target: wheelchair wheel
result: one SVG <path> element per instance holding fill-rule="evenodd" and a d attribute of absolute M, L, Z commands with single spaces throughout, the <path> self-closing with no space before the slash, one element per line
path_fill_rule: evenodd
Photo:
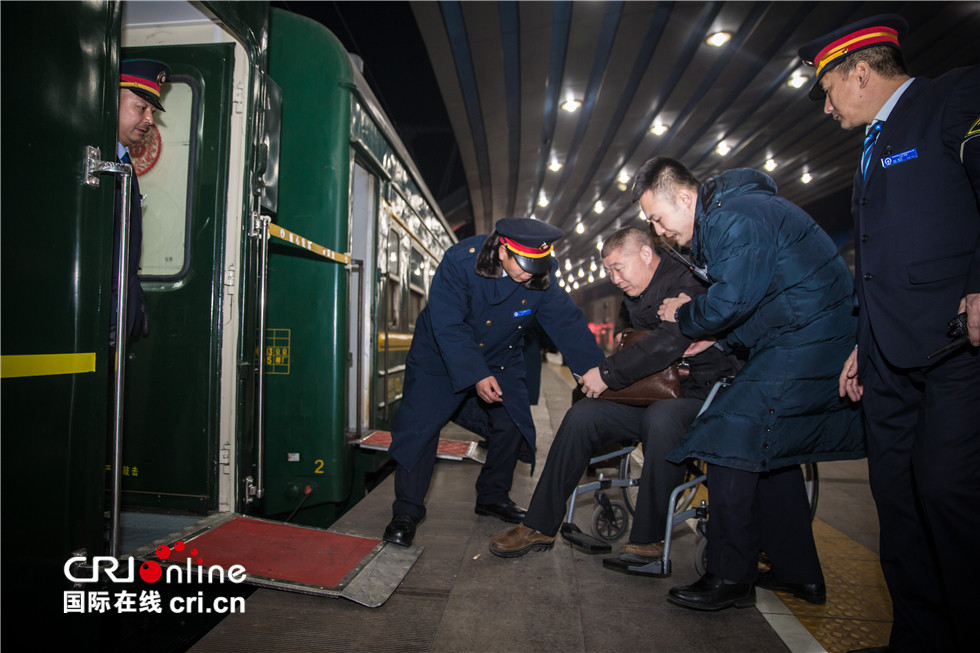
<path fill-rule="evenodd" d="M 610 542 L 618 540 L 627 532 L 629 524 L 629 518 L 626 507 L 621 502 L 610 502 L 608 510 L 601 505 L 597 506 L 592 516 L 592 532 L 597 538 Z"/>
<path fill-rule="evenodd" d="M 644 461 L 642 449 L 639 446 L 628 455 L 622 457 L 620 463 L 620 479 L 627 479 L 631 478 L 631 472 L 638 479 L 640 475 Z M 638 486 L 622 487 L 622 495 L 625 506 L 631 516 L 635 514 L 636 497 L 638 490 Z"/>
<path fill-rule="evenodd" d="M 808 501 L 810 506 L 810 516 L 811 522 L 814 518 L 816 513 L 818 500 L 819 480 L 817 467 L 817 463 L 807 463 L 802 465 L 806 492 Z"/>
<path fill-rule="evenodd" d="M 703 536 L 698 539 L 696 547 L 695 564 L 695 568 L 699 576 L 703 576 L 707 570 L 707 537 Z"/>
<path fill-rule="evenodd" d="M 701 485 L 696 485 L 685 490 L 678 498 L 675 508 L 675 513 L 681 512 L 689 508 Z M 685 483 L 690 481 L 704 474 L 706 470 L 706 463 L 701 460 L 688 460 L 686 464 L 687 468 L 684 479 Z"/>

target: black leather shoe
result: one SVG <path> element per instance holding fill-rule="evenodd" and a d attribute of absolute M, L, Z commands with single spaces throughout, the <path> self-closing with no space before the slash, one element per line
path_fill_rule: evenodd
<path fill-rule="evenodd" d="M 508 498 L 504 501 L 491 504 L 477 503 L 474 512 L 479 515 L 494 516 L 506 522 L 511 523 L 518 524 L 522 523 L 526 515 L 526 510 L 516 505 L 513 501 Z"/>
<path fill-rule="evenodd" d="M 722 578 L 710 573 L 706 573 L 697 581 L 690 585 L 670 589 L 667 597 L 669 601 L 682 606 L 703 611 L 716 611 L 732 606 L 740 608 L 755 606 L 755 587 L 751 584 L 725 584 Z"/>
<path fill-rule="evenodd" d="M 822 605 L 826 603 L 826 590 L 825 583 L 798 584 L 792 583 L 785 583 L 774 580 L 772 571 L 766 571 L 758 574 L 757 580 L 755 584 L 756 587 L 778 592 L 785 592 L 792 593 L 794 597 L 799 598 L 814 604 Z"/>
<path fill-rule="evenodd" d="M 411 546 L 419 520 L 409 515 L 401 514 L 394 516 L 387 526 L 383 536 L 383 541 L 406 547 Z"/>

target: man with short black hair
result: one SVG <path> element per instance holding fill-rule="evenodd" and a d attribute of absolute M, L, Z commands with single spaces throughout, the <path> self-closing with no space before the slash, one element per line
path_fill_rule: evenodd
<path fill-rule="evenodd" d="M 594 452 L 613 442 L 641 441 L 644 458 L 629 542 L 620 547 L 620 560 L 641 565 L 662 558 L 670 492 L 684 480 L 685 466 L 668 462 L 664 459 L 685 434 L 718 377 L 734 375 L 738 363 L 715 347 L 689 359 L 689 375 L 682 380 L 682 398 L 658 401 L 645 407 L 616 403 L 598 397 L 607 387 L 617 391 L 678 361 L 691 341 L 673 324 L 658 319 L 657 310 L 664 299 L 682 292 L 694 296 L 705 293 L 705 288 L 685 266 L 654 247 L 648 231 L 629 226 L 614 233 L 605 242 L 600 255 L 611 281 L 623 292 L 630 327 L 649 332 L 627 348 L 613 354 L 580 377 L 585 398 L 574 404 L 565 416 L 553 442 L 523 523 L 495 536 L 490 542 L 490 552 L 502 557 L 518 557 L 530 551 L 551 549 L 563 517 L 566 503 Z"/>
<path fill-rule="evenodd" d="M 856 287 L 859 310 L 856 344 L 846 359 L 839 381 L 839 393 L 863 403 L 868 441 L 869 478 L 877 506 L 881 531 L 880 558 L 894 607 L 889 651 L 974 650 L 973 618 L 980 610 L 980 556 L 980 380 L 980 207 L 980 66 L 956 69 L 936 79 L 911 78 L 906 70 L 900 46 L 909 26 L 901 15 L 872 16 L 815 39 L 798 50 L 802 60 L 816 69 L 816 82 L 808 95 L 846 129 L 866 127 L 854 182 L 853 200 Z M 948 344 L 946 323 L 959 313 L 966 313 L 969 343 L 940 355 L 932 354 Z"/>
<path fill-rule="evenodd" d="M 707 293 L 693 298 L 685 294 L 664 301 L 658 311 L 660 319 L 677 324 L 686 337 L 698 339 L 686 352 L 691 355 L 717 343 L 727 351 L 740 347 L 748 351 L 748 361 L 727 390 L 719 394 L 667 459 L 676 462 L 693 457 L 707 462 L 711 499 L 706 573 L 695 584 L 671 589 L 667 599 L 686 607 L 707 611 L 755 604 L 755 586 L 788 591 L 813 603 L 824 603 L 826 591 L 810 525 L 810 515 L 800 467 L 801 463 L 864 457 L 859 412 L 838 397 L 836 358 L 848 352 L 854 321 L 851 311 L 851 275 L 830 239 L 803 210 L 776 195 L 776 185 L 766 174 L 750 169 L 730 170 L 699 184 L 683 163 L 661 156 L 645 163 L 636 174 L 633 194 L 658 234 L 691 247 L 692 266 L 711 282 Z M 763 549 L 773 562 L 771 573 L 758 576 L 758 552 Z"/>
<path fill-rule="evenodd" d="M 476 513 L 519 524 L 526 513 L 508 497 L 517 460 L 533 461 L 535 434 L 525 381 L 522 341 L 524 330 L 535 318 L 562 353 L 573 372 L 583 373 L 604 358 L 582 312 L 552 278 L 557 264 L 550 252 L 563 231 L 546 223 L 528 218 L 513 217 L 499 220 L 490 236 L 472 236 L 447 250 L 432 279 L 428 303 L 418 317 L 406 365 L 403 400 L 395 418 L 389 452 L 396 461 L 394 514 L 383 535 L 384 541 L 403 546 L 411 545 L 417 526 L 426 514 L 424 502 L 435 464 L 439 430 L 451 419 L 486 437 L 488 446 L 486 461 L 477 480 Z"/>

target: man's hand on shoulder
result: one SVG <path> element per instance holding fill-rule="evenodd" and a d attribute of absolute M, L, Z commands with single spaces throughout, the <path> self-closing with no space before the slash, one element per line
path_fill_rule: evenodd
<path fill-rule="evenodd" d="M 658 310 L 658 317 L 665 322 L 677 322 L 676 317 L 676 312 L 685 304 L 691 301 L 691 297 L 684 293 L 680 293 L 678 297 L 665 299 Z"/>
<path fill-rule="evenodd" d="M 502 392 L 498 383 L 495 377 L 491 375 L 476 383 L 475 389 L 478 396 L 484 401 L 488 403 L 502 402 Z"/>
<path fill-rule="evenodd" d="M 582 390 L 585 395 L 590 398 L 596 398 L 604 391 L 608 388 L 607 384 L 603 381 L 598 367 L 594 367 L 580 377 L 579 382 L 582 386 Z"/>

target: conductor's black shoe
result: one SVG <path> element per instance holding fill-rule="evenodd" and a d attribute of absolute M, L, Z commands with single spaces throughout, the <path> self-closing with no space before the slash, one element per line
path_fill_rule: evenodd
<path fill-rule="evenodd" d="M 500 502 L 491 504 L 481 503 L 477 503 L 474 512 L 479 515 L 493 516 L 509 523 L 520 524 L 524 519 L 526 515 L 526 510 L 516 505 L 510 498 Z"/>
<path fill-rule="evenodd" d="M 826 587 L 824 582 L 806 584 L 788 583 L 780 582 L 775 580 L 771 571 L 759 573 L 755 585 L 756 587 L 778 592 L 785 592 L 792 593 L 794 597 L 799 598 L 814 604 L 822 605 L 826 603 Z"/>
<path fill-rule="evenodd" d="M 387 526 L 383 536 L 383 541 L 406 547 L 411 546 L 419 521 L 410 515 L 402 514 L 394 516 Z"/>
<path fill-rule="evenodd" d="M 699 580 L 690 585 L 670 589 L 667 597 L 669 601 L 682 606 L 703 611 L 714 611 L 733 606 L 741 608 L 754 606 L 756 598 L 754 585 L 748 583 L 736 584 L 725 584 L 722 578 L 710 573 L 705 573 Z"/>

